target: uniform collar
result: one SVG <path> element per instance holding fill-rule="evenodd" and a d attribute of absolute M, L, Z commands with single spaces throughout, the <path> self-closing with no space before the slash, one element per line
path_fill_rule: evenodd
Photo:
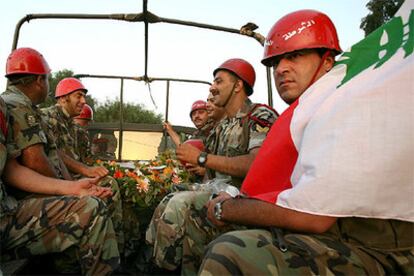
<path fill-rule="evenodd" d="M 35 106 L 29 97 L 25 94 L 19 89 L 15 86 L 14 85 L 10 85 L 7 90 L 8 90 L 13 93 L 16 94 L 22 98 L 23 98 L 24 102 L 29 105 L 34 106 Z"/>

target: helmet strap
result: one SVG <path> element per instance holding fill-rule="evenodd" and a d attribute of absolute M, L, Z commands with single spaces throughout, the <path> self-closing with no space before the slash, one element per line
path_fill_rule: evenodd
<path fill-rule="evenodd" d="M 308 88 L 314 83 L 317 76 L 320 70 L 323 65 L 323 64 L 326 59 L 331 53 L 330 49 L 329 51 L 328 49 L 323 55 L 321 58 L 320 63 L 311 80 L 308 86 L 306 87 Z"/>
<path fill-rule="evenodd" d="M 237 84 L 238 79 L 234 84 L 230 93 L 230 94 L 227 98 L 224 104 L 220 106 L 223 108 L 227 108 L 226 107 L 228 104 L 234 93 L 235 88 Z"/>

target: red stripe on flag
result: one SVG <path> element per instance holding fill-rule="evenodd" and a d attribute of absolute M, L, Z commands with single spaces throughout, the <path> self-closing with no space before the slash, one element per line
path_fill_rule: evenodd
<path fill-rule="evenodd" d="M 292 139 L 290 128 L 293 113 L 299 101 L 295 101 L 276 121 L 269 132 L 245 179 L 241 188 L 242 193 L 250 197 L 256 198 L 273 203 L 275 203 L 279 194 L 283 191 L 292 187 L 290 180 L 294 167 L 297 161 L 298 153 Z"/>

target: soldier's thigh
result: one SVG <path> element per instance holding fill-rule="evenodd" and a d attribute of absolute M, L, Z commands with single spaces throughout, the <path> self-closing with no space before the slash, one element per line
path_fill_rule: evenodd
<path fill-rule="evenodd" d="M 17 212 L 12 216 L 5 217 L 7 219 L 1 221 L 2 238 L 4 238 L 3 250 L 8 250 L 19 247 L 28 246 L 32 254 L 41 254 L 49 252 L 59 252 L 77 242 L 82 235 L 82 231 L 89 225 L 90 219 L 100 213 L 105 213 L 106 209 L 105 204 L 98 199 L 93 197 L 82 197 L 60 196 L 58 197 L 51 197 L 33 198 L 20 201 Z"/>
<path fill-rule="evenodd" d="M 294 234 L 286 235 L 285 238 L 288 244 L 288 249 L 285 253 L 279 249 L 278 244 L 269 231 L 263 230 L 244 230 L 242 231 L 235 231 L 224 234 L 209 244 L 208 250 L 201 268 L 201 272 L 227 274 L 274 274 L 272 275 L 320 274 L 329 271 L 336 273 L 343 273 L 347 275 L 365 274 L 364 265 L 358 256 L 353 253 L 347 246 L 335 240 L 324 237 L 316 238 L 311 235 L 300 235 Z"/>

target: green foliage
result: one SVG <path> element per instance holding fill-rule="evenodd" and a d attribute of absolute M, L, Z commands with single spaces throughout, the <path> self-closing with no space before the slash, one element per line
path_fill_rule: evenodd
<path fill-rule="evenodd" d="M 401 6 L 405 0 L 370 0 L 366 6 L 370 12 L 366 17 L 362 18 L 360 28 L 365 31 L 365 36 L 366 36 L 379 27 L 390 20 L 395 14 Z"/>
<path fill-rule="evenodd" d="M 131 123 L 139 123 L 158 124 L 162 123 L 162 114 L 155 114 L 153 111 L 147 110 L 140 104 L 124 103 L 123 110 L 123 114 L 124 122 Z M 120 102 L 118 97 L 115 101 L 111 101 L 107 100 L 102 104 L 98 103 L 95 111 L 94 118 L 96 122 L 120 122 Z"/>

